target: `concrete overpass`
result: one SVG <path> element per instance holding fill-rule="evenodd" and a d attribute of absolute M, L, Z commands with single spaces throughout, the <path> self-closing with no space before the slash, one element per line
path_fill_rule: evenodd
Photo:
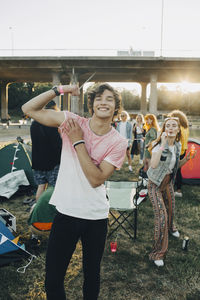
<path fill-rule="evenodd" d="M 151 89 L 149 107 L 151 113 L 157 114 L 157 82 L 179 82 L 183 81 L 196 82 L 200 83 L 200 58 L 175 58 L 153 57 L 136 57 L 126 56 L 122 57 L 117 56 L 107 57 L 79 57 L 76 56 L 72 57 L 0 57 L 0 78 L 1 100 L 1 120 L 7 119 L 8 111 L 8 87 L 10 83 L 17 82 L 52 82 L 53 85 L 62 83 L 77 82 L 81 85 L 90 75 L 96 72 L 92 80 L 96 82 L 108 81 L 117 82 L 136 82 L 140 83 L 142 87 L 141 104 L 141 112 L 145 114 L 147 112 L 146 91 L 147 84 L 150 83 Z M 80 114 L 82 113 L 82 103 L 83 92 L 79 99 L 75 98 L 71 102 L 71 106 L 66 94 L 63 100 L 64 108 L 69 108 L 73 111 Z M 60 98 L 56 97 L 57 104 L 60 104 Z M 74 73 L 71 72 L 74 67 Z"/>

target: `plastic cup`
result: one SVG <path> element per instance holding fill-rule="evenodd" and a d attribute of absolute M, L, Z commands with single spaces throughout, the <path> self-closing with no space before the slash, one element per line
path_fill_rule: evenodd
<path fill-rule="evenodd" d="M 113 252 L 113 253 L 117 251 L 117 241 L 113 242 L 110 243 L 111 252 Z"/>

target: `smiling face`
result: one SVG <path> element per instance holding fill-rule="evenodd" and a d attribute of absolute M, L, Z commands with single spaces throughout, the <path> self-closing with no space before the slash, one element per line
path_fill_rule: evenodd
<path fill-rule="evenodd" d="M 180 131 L 178 122 L 177 121 L 173 119 L 170 119 L 166 121 L 165 126 L 165 130 L 164 130 L 167 134 L 168 137 L 176 137 L 179 131 Z"/>
<path fill-rule="evenodd" d="M 115 100 L 114 96 L 112 92 L 106 89 L 101 95 L 96 95 L 93 105 L 94 114 L 99 118 L 108 118 L 112 119 L 113 116 L 115 111 Z"/>

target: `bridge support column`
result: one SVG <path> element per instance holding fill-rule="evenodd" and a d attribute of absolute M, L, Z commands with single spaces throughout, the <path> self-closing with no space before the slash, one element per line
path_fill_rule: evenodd
<path fill-rule="evenodd" d="M 83 108 L 84 104 L 84 97 L 83 88 L 81 88 L 80 93 L 79 109 L 80 115 L 83 116 L 84 112 Z"/>
<path fill-rule="evenodd" d="M 146 94 L 146 90 L 147 84 L 148 83 L 144 82 L 139 83 L 141 84 L 141 89 L 142 87 L 141 92 L 141 104 L 140 109 L 142 114 L 145 115 L 147 112 L 147 107 Z"/>
<path fill-rule="evenodd" d="M 58 73 L 54 72 L 53 74 L 52 72 L 52 82 L 53 86 L 57 85 L 56 86 L 60 85 L 60 78 Z M 61 108 L 61 97 L 59 96 L 55 96 L 54 100 L 59 108 Z"/>
<path fill-rule="evenodd" d="M 81 115 L 80 106 L 80 97 L 78 96 L 72 96 L 72 94 L 70 98 L 71 106 L 71 112 L 75 113 L 79 115 Z M 70 74 L 71 79 L 70 84 L 77 84 L 78 82 L 78 77 L 76 73 L 75 75 L 74 71 L 72 74 Z"/>
<path fill-rule="evenodd" d="M 5 122 L 9 119 L 8 110 L 8 89 L 9 83 L 7 82 L 3 81 L 0 83 L 1 97 L 1 122 Z"/>
<path fill-rule="evenodd" d="M 61 96 L 62 104 L 62 110 L 66 110 L 70 111 L 70 96 L 67 92 L 67 94 L 65 94 Z M 60 77 L 60 81 L 62 85 L 64 85 L 68 84 L 67 81 L 68 79 L 66 78 L 68 78 L 66 73 L 62 73 Z"/>
<path fill-rule="evenodd" d="M 62 110 L 70 110 L 70 99 L 69 94 L 64 94 L 62 97 L 63 102 L 62 103 Z"/>
<path fill-rule="evenodd" d="M 153 114 L 157 115 L 157 76 L 156 74 L 152 74 L 151 77 L 150 85 L 151 85 L 150 95 L 149 108 L 149 112 Z"/>

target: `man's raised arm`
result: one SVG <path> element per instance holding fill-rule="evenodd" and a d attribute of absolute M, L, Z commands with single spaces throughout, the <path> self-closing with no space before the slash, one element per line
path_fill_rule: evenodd
<path fill-rule="evenodd" d="M 48 126 L 57 127 L 64 121 L 64 113 L 60 111 L 59 112 L 54 110 L 44 108 L 47 103 L 52 100 L 56 96 L 55 91 L 52 89 L 39 95 L 35 97 L 26 103 L 22 106 L 22 110 L 25 114 L 44 125 Z M 63 85 L 62 88 L 62 92 L 66 93 L 70 93 L 75 96 L 78 96 L 80 93 L 78 85 Z M 59 93 L 59 85 L 57 88 Z"/>

